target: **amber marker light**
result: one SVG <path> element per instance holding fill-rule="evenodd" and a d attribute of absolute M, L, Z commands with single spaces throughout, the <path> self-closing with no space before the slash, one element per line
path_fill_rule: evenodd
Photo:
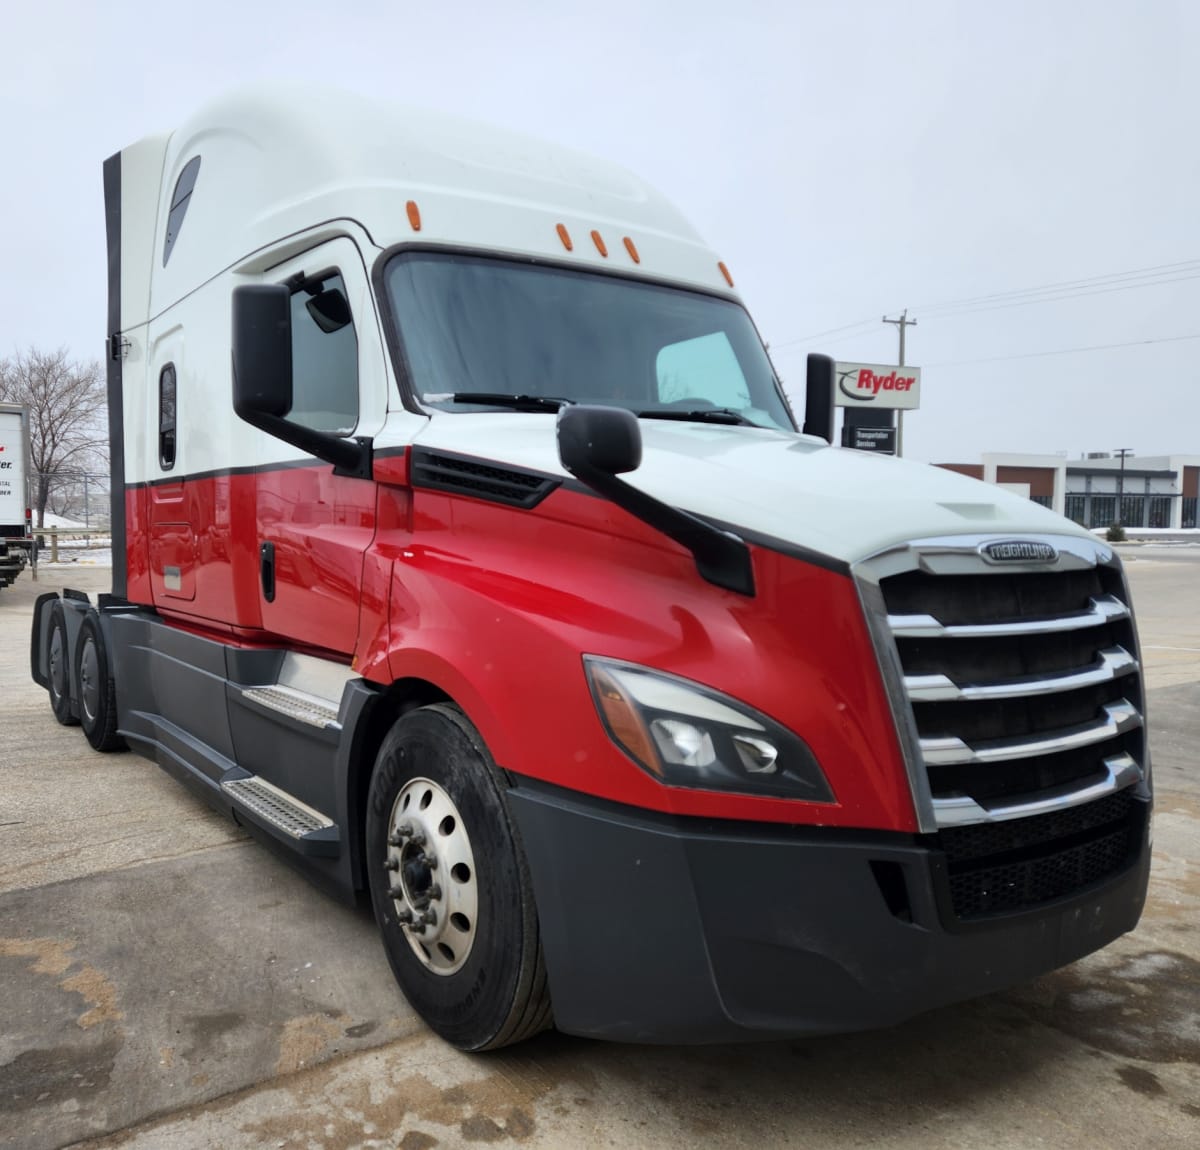
<path fill-rule="evenodd" d="M 559 223 L 556 227 L 557 233 L 564 247 L 568 252 L 573 251 L 573 244 L 567 228 L 563 224 Z"/>
<path fill-rule="evenodd" d="M 601 256 L 607 258 L 608 254 L 607 248 L 600 233 L 596 230 L 592 230 L 591 237 L 598 251 Z"/>
<path fill-rule="evenodd" d="M 411 227 L 415 231 L 419 232 L 421 229 L 421 220 L 419 208 L 415 201 L 409 200 L 406 205 L 407 216 Z"/>
<path fill-rule="evenodd" d="M 586 667 L 593 686 L 594 697 L 615 740 L 639 763 L 657 776 L 662 777 L 662 769 L 650 738 L 632 702 L 610 674 L 603 668 L 595 664 L 590 664 Z"/>
<path fill-rule="evenodd" d="M 718 267 L 727 284 L 732 288 L 734 286 L 734 282 L 728 269 L 724 262 L 719 262 Z"/>
<path fill-rule="evenodd" d="M 636 247 L 633 241 L 630 237 L 626 236 L 623 240 L 624 245 L 628 253 L 635 264 L 640 264 L 640 256 Z"/>

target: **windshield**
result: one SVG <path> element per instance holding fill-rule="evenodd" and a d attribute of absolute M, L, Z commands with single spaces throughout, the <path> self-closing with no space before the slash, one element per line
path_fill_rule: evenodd
<path fill-rule="evenodd" d="M 425 405 L 452 410 L 500 410 L 510 396 L 516 409 L 527 410 L 540 398 L 621 406 L 648 417 L 713 419 L 794 430 L 768 357 L 746 312 L 736 303 L 699 293 L 609 276 L 487 258 L 409 251 L 394 258 L 385 270 L 385 282 L 401 336 L 402 349 L 417 398 Z M 470 393 L 481 393 L 481 404 L 470 404 Z"/>

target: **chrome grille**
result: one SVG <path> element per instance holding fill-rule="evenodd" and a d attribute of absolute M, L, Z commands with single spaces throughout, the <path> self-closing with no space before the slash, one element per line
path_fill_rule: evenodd
<path fill-rule="evenodd" d="M 1143 722 L 1144 698 L 1135 627 L 1123 573 L 1113 551 L 1099 541 L 1038 535 L 1058 558 L 998 564 L 984 552 L 995 536 L 920 540 L 873 557 L 854 568 L 904 751 L 921 831 L 938 834 L 952 913 L 962 921 L 1017 911 L 1070 895 L 1126 869 L 1143 834 L 1148 768 Z"/>
<path fill-rule="evenodd" d="M 1053 562 L 994 563 L 982 551 L 995 536 L 920 540 L 875 557 L 856 569 L 908 757 L 923 830 L 1023 818 L 1097 800 L 1144 778 L 1143 692 L 1133 620 L 1122 570 L 1110 548 L 1081 538 L 1039 536 L 1059 557 Z"/>

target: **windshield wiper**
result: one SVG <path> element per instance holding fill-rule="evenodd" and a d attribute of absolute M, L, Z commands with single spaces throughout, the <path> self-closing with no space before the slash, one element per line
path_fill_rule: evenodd
<path fill-rule="evenodd" d="M 443 394 L 425 394 L 422 398 L 425 403 L 438 403 L 451 402 L 461 404 L 507 408 L 518 411 L 529 412 L 556 412 L 574 401 L 565 398 L 518 394 L 458 392 Z"/>
<path fill-rule="evenodd" d="M 702 409 L 678 411 L 674 410 L 654 409 L 636 412 L 639 418 L 718 423 L 728 425 L 762 426 L 755 423 L 740 412 L 733 409 L 715 407 Z"/>

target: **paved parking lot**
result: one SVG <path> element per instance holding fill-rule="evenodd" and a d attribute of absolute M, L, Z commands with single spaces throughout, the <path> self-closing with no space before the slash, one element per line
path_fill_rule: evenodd
<path fill-rule="evenodd" d="M 207 1148 L 388 1146 L 411 1150 L 489 1143 L 541 1146 L 749 1146 L 945 1148 L 1194 1147 L 1200 1144 L 1200 646 L 1200 548 L 1128 548 L 1147 668 L 1158 803 L 1152 894 L 1140 929 L 1096 956 L 1024 987 L 935 1013 L 886 1032 L 743 1047 L 645 1048 L 610 1046 L 549 1034 L 499 1055 L 463 1056 L 431 1037 L 395 989 L 368 913 L 326 899 L 151 764 L 129 754 L 97 756 L 77 732 L 54 723 L 44 693 L 28 679 L 28 622 L 35 594 L 64 584 L 92 591 L 108 589 L 105 569 L 44 570 L 37 586 L 26 575 L 0 595 L 0 693 L 4 714 L 0 788 L 0 1145 L 33 1149 L 68 1145 Z"/>

